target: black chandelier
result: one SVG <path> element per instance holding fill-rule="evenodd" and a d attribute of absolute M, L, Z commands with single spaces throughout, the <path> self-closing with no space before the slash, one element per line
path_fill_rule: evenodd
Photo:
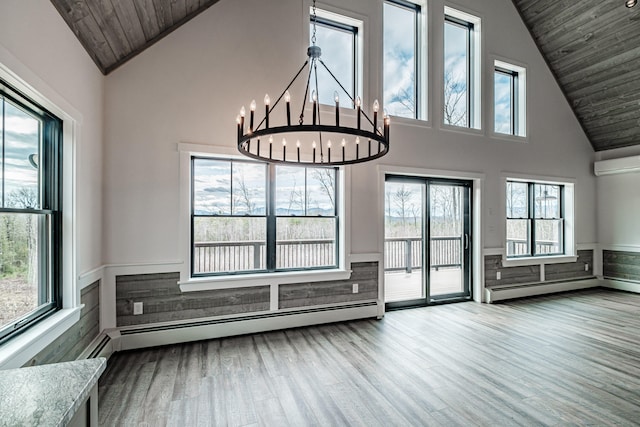
<path fill-rule="evenodd" d="M 307 50 L 308 58 L 284 90 L 272 105 L 269 95 L 264 96 L 265 112 L 264 118 L 254 127 L 256 104 L 255 100 L 251 102 L 247 128 L 245 106 L 237 117 L 237 146 L 240 153 L 251 158 L 272 163 L 286 163 L 303 165 L 332 166 L 361 163 L 382 157 L 389 152 L 389 117 L 385 113 L 380 127 L 378 123 L 379 104 L 377 100 L 372 104 L 373 120 L 362 109 L 360 97 L 353 98 L 321 59 L 321 49 L 316 44 L 316 6 L 314 0 L 312 17 L 313 27 L 312 44 Z M 339 94 L 334 91 L 335 111 L 335 119 L 332 125 L 321 123 L 317 71 L 318 63 L 324 68 L 347 96 L 355 109 L 355 123 L 350 126 L 340 123 L 340 109 Z M 297 124 L 291 123 L 291 96 L 289 91 L 308 66 L 308 71 L 300 113 Z M 286 113 L 286 125 L 272 126 L 270 119 L 275 108 L 284 99 Z M 304 112 L 307 102 L 312 102 L 312 120 L 305 122 Z M 309 94 L 312 78 L 314 76 L 315 86 Z"/>

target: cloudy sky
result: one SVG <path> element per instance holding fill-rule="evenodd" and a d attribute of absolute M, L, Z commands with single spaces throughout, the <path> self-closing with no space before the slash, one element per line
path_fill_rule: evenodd
<path fill-rule="evenodd" d="M 194 209 L 197 215 L 264 215 L 266 211 L 266 172 L 267 168 L 264 164 L 235 161 L 203 159 L 194 159 Z M 289 166 L 277 166 L 276 179 L 276 211 L 278 215 L 331 215 L 334 205 L 323 185 L 320 173 L 334 185 L 333 178 L 325 174 L 333 169 L 320 169 L 316 172 L 311 168 L 305 168 Z"/>
<path fill-rule="evenodd" d="M 27 206 L 17 205 L 10 196 L 23 188 L 35 195 L 34 199 L 37 200 L 38 188 L 38 170 L 29 163 L 29 155 L 34 154 L 39 155 L 40 127 L 40 121 L 11 103 L 7 100 L 0 98 L 0 117 L 4 118 L 0 122 L 0 131 L 4 136 L 4 157 L 3 161 L 4 171 L 0 179 L 4 183 L 5 207 L 13 207 L 22 208 Z"/>

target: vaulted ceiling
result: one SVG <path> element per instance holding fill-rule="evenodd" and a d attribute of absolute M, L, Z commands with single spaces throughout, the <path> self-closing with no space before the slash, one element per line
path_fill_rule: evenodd
<path fill-rule="evenodd" d="M 218 1 L 219 0 L 50 0 L 54 5 L 99 68 L 105 75 L 150 46 Z"/>
<path fill-rule="evenodd" d="M 640 36 L 640 5 L 629 9 L 624 6 L 624 0 L 512 0 L 517 8 L 596 151 L 640 144 Z M 54 5 L 103 73 L 107 74 L 219 0 L 51 0 Z"/>
<path fill-rule="evenodd" d="M 596 151 L 640 144 L 640 5 L 626 9 L 624 0 L 513 0 L 520 13 Z"/>

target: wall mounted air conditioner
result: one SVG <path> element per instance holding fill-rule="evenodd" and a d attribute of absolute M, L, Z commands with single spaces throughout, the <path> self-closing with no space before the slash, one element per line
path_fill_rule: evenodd
<path fill-rule="evenodd" d="M 640 172 L 640 156 L 631 156 L 622 158 L 598 161 L 594 162 L 594 172 L 596 176 L 599 176 L 625 173 Z"/>

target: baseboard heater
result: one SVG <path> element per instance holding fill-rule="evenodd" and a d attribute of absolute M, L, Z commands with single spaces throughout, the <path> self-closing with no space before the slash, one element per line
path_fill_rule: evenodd
<path fill-rule="evenodd" d="M 170 323 L 169 324 L 129 327 L 120 328 L 118 350 L 127 350 L 218 338 L 270 331 L 305 326 L 359 319 L 378 317 L 378 305 L 376 300 L 364 302 L 336 306 L 307 308 L 274 312 L 267 312 L 238 317 L 228 318 L 196 320 L 190 322 Z"/>
<path fill-rule="evenodd" d="M 532 296 L 590 288 L 602 286 L 601 281 L 594 277 L 565 281 L 543 282 L 538 283 L 522 285 L 494 287 L 485 289 L 486 302 L 491 303 L 499 301 Z"/>
<path fill-rule="evenodd" d="M 94 358 L 103 357 L 109 358 L 113 354 L 114 350 L 113 341 L 112 337 L 102 332 L 98 337 L 96 337 L 86 349 L 82 352 L 78 358 L 78 360 L 83 359 L 90 359 Z"/>
<path fill-rule="evenodd" d="M 640 282 L 633 280 L 627 279 L 623 279 L 612 277 L 604 276 L 602 281 L 602 286 L 607 288 L 637 293 L 640 293 Z"/>

